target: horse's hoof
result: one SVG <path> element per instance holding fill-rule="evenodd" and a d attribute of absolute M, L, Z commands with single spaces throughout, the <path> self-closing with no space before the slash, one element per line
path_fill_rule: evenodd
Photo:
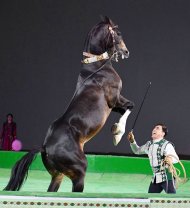
<path fill-rule="evenodd" d="M 111 131 L 113 135 L 116 135 L 120 133 L 121 132 L 119 127 L 118 123 L 116 123 L 111 127 Z"/>
<path fill-rule="evenodd" d="M 111 131 L 113 135 L 113 142 L 115 146 L 119 143 L 124 133 L 124 131 L 121 124 L 120 123 L 116 123 L 112 126 Z"/>
<path fill-rule="evenodd" d="M 113 138 L 113 143 L 116 147 L 120 141 L 122 137 L 122 135 L 120 134 L 118 135 L 114 135 Z"/>

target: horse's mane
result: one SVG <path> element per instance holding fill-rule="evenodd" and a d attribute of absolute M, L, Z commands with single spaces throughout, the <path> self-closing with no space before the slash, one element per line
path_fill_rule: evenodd
<path fill-rule="evenodd" d="M 98 28 L 103 26 L 104 25 L 109 25 L 113 27 L 115 26 L 115 25 L 111 19 L 106 16 L 101 16 L 101 21 L 92 27 L 90 31 L 89 31 L 85 40 L 84 47 L 85 50 L 88 51 L 89 51 L 90 44 L 88 43 L 90 43 L 93 36 L 96 31 L 97 33 Z"/>

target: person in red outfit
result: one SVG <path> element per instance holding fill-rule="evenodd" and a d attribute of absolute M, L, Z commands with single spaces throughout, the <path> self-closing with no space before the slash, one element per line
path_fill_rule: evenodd
<path fill-rule="evenodd" d="M 3 123 L 3 125 L 0 137 L 0 141 L 2 150 L 8 151 L 12 150 L 12 143 L 16 138 L 16 124 L 13 120 L 13 116 L 10 112 L 8 115 L 7 113 L 7 118 L 6 122 Z"/>

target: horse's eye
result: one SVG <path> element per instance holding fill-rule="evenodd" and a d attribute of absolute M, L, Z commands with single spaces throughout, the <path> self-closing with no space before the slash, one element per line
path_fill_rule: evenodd
<path fill-rule="evenodd" d="M 115 35 L 115 40 L 116 44 L 119 44 L 121 40 L 121 37 L 117 35 L 116 37 Z"/>

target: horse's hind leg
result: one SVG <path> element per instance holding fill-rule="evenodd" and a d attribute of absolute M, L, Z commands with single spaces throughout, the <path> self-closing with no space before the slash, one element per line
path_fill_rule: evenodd
<path fill-rule="evenodd" d="M 42 151 L 41 153 L 43 164 L 44 162 L 44 165 L 51 176 L 52 177 L 51 180 L 50 184 L 47 191 L 50 192 L 57 192 L 59 188 L 61 183 L 64 176 L 64 174 L 57 171 L 54 167 L 52 162 L 48 157 L 48 156 L 45 151 Z"/>
<path fill-rule="evenodd" d="M 76 166 L 76 162 L 75 160 L 75 165 L 73 165 L 71 172 L 70 170 L 70 175 L 68 177 L 71 179 L 72 183 L 72 192 L 83 192 L 84 186 L 84 179 L 86 174 L 87 162 L 86 158 L 83 152 L 80 152 L 80 157 L 77 163 L 78 163 Z"/>
<path fill-rule="evenodd" d="M 64 176 L 64 174 L 57 172 L 57 173 L 52 175 L 51 183 L 50 184 L 47 191 L 50 192 L 57 192 L 61 184 L 62 180 Z"/>
<path fill-rule="evenodd" d="M 71 178 L 72 182 L 72 192 L 83 192 L 84 186 L 84 179 L 85 175 L 81 175 L 81 176 L 76 177 L 78 178 L 72 179 Z"/>

